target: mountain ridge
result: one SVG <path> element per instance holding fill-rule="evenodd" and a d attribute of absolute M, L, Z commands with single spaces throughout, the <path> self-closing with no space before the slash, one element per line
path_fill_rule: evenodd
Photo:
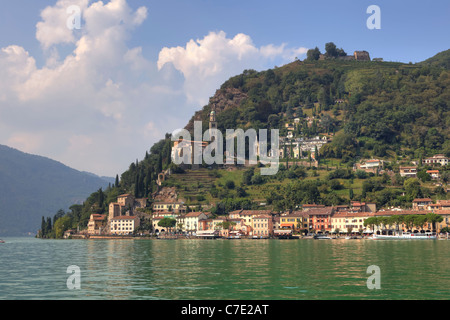
<path fill-rule="evenodd" d="M 0 145 L 0 202 L 0 235 L 23 235 L 35 233 L 39 227 L 42 216 L 52 216 L 60 209 L 66 210 L 73 204 L 77 203 L 81 204 L 90 193 L 100 188 L 106 188 L 110 182 L 91 173 L 84 173 L 50 158 L 23 152 L 5 145 Z"/>

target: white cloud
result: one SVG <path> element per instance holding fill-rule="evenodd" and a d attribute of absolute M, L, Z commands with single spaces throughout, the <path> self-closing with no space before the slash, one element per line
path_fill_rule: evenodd
<path fill-rule="evenodd" d="M 203 105 L 207 103 L 208 99 L 221 84 L 230 77 L 240 73 L 246 69 L 260 69 L 268 68 L 271 62 L 280 61 L 283 63 L 293 61 L 295 57 L 305 54 L 307 50 L 306 48 L 287 48 L 286 44 L 276 46 L 272 44 L 258 48 L 254 44 L 250 36 L 241 33 L 229 39 L 224 31 L 219 32 L 211 32 L 202 39 L 195 40 L 190 40 L 185 47 L 181 47 L 163 48 L 160 52 L 158 62 L 158 68 L 160 69 L 165 65 L 171 63 L 178 70 L 183 73 L 185 80 L 185 91 L 190 101 Z"/>
<path fill-rule="evenodd" d="M 41 20 L 36 25 L 36 37 L 43 49 L 45 64 L 38 68 L 35 58 L 22 46 L 12 45 L 0 49 L 0 142 L 27 152 L 35 153 L 55 159 L 77 169 L 113 176 L 124 171 L 132 161 L 143 156 L 148 149 L 166 133 L 185 126 L 195 111 L 201 108 L 218 87 L 231 76 L 241 73 L 245 69 L 263 69 L 273 66 L 274 61 L 290 61 L 295 55 L 302 54 L 303 48 L 288 48 L 286 44 L 256 47 L 249 35 L 241 34 L 228 38 L 224 32 L 211 32 L 202 39 L 189 41 L 184 47 L 162 48 L 157 62 L 147 60 L 141 46 L 129 47 L 128 42 L 134 30 L 145 22 L 148 10 L 144 7 L 133 10 L 125 0 L 118 0 L 90 2 L 86 0 L 60 0 L 41 11 Z M 72 5 L 80 5 L 82 16 L 81 30 L 69 30 L 66 25 L 67 15 L 66 8 Z M 67 44 L 74 47 L 67 55 Z"/>

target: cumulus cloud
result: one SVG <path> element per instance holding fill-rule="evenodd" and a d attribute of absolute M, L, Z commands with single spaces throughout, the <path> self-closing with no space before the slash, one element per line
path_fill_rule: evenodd
<path fill-rule="evenodd" d="M 240 33 L 236 35 L 232 38 L 228 38 L 225 32 L 222 31 L 218 32 L 211 32 L 202 39 L 195 40 L 191 40 L 183 47 L 179 46 L 170 48 L 166 47 L 160 51 L 158 62 L 158 67 L 160 70 L 167 64 L 171 64 L 185 76 L 185 90 L 186 94 L 190 100 L 202 105 L 208 101 L 209 95 L 213 94 L 215 89 L 219 87 L 223 81 L 234 75 L 239 74 L 246 69 L 253 69 L 260 70 L 268 67 L 271 62 L 277 61 L 283 63 L 293 61 L 296 57 L 300 57 L 308 52 L 306 48 L 287 48 L 286 43 L 278 46 L 272 44 L 260 47 L 255 46 L 250 36 Z"/>
<path fill-rule="evenodd" d="M 132 9 L 125 0 L 98 1 L 80 0 L 58 0 L 54 5 L 43 9 L 36 27 L 36 39 L 40 42 L 44 55 L 45 63 L 39 67 L 32 54 L 22 47 L 13 44 L 0 49 L 0 143 L 25 151 L 53 158 L 77 169 L 113 176 L 122 172 L 166 133 L 185 126 L 195 110 L 200 109 L 219 86 L 231 76 L 241 73 L 245 69 L 263 69 L 271 67 L 275 61 L 288 62 L 304 52 L 304 48 L 290 48 L 285 44 L 256 47 L 249 35 L 238 34 L 230 38 L 222 31 L 209 33 L 202 39 L 189 41 L 184 47 L 162 48 L 157 62 L 147 59 L 141 46 L 131 47 L 127 44 L 133 31 L 144 23 L 148 14 L 147 8 Z M 81 10 L 82 19 L 81 30 L 70 30 L 66 24 L 68 16 L 67 7 L 77 4 Z"/>

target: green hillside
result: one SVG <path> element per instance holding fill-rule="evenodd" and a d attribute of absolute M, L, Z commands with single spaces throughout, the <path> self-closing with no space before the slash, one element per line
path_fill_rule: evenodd
<path fill-rule="evenodd" d="M 205 167 L 197 171 L 183 170 L 171 163 L 171 138 L 169 134 L 146 151 L 143 159 L 132 162 L 128 170 L 121 175 L 120 180 L 104 197 L 94 193 L 83 209 L 85 218 L 90 210 L 88 206 L 102 199 L 97 207 L 106 212 L 108 201 L 114 201 L 119 193 L 131 193 L 138 197 L 148 197 L 151 205 L 153 194 L 158 190 L 155 181 L 159 173 L 170 167 L 173 173 L 162 186 L 175 186 L 180 199 L 191 205 L 211 205 L 213 213 L 220 214 L 239 208 L 255 208 L 264 204 L 275 210 L 291 210 L 304 203 L 319 203 L 327 205 L 345 204 L 352 200 L 376 202 L 378 207 L 400 206 L 408 208 L 415 197 L 447 198 L 447 184 L 450 179 L 450 167 L 440 167 L 440 181 L 432 181 L 427 171 L 430 167 L 419 165 L 418 179 L 405 179 L 399 175 L 399 167 L 421 162 L 424 158 L 438 154 L 450 155 L 450 57 L 447 51 L 418 64 L 372 61 L 349 61 L 325 54 L 325 60 L 317 60 L 318 56 L 308 54 L 308 59 L 261 72 L 248 70 L 227 80 L 205 106 L 188 121 L 185 129 L 192 130 L 194 121 L 202 121 L 203 129 L 207 129 L 211 109 L 216 109 L 218 129 L 223 132 L 227 129 L 279 129 L 280 137 L 287 137 L 287 123 L 293 126 L 293 138 L 308 138 L 325 135 L 333 141 L 320 148 L 318 165 L 312 163 L 310 154 L 302 154 L 302 159 L 283 158 L 278 174 L 273 176 L 260 176 L 258 168 L 237 167 L 227 169 L 215 166 Z M 367 174 L 351 170 L 361 159 L 379 158 L 385 161 L 383 174 Z"/>

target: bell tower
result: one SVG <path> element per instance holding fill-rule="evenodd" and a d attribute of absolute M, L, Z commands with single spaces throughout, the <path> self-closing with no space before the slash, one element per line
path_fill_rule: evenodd
<path fill-rule="evenodd" d="M 214 104 L 212 111 L 210 112 L 209 127 L 210 131 L 212 129 L 217 129 L 216 114 L 215 108 L 216 109 L 215 105 Z"/>

